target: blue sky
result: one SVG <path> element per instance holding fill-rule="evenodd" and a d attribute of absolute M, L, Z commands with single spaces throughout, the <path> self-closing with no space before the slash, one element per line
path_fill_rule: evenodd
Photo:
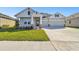
<path fill-rule="evenodd" d="M 57 12 L 64 14 L 66 16 L 68 16 L 75 13 L 79 12 L 79 7 L 33 7 L 33 9 L 39 12 L 41 12 L 53 14 Z M 0 7 L 0 13 L 1 13 L 14 17 L 14 15 L 26 8 L 27 7 Z"/>

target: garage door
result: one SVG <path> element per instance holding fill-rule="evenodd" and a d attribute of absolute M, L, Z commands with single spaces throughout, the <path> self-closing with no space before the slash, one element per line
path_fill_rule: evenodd
<path fill-rule="evenodd" d="M 48 27 L 48 20 L 42 20 L 42 27 Z"/>
<path fill-rule="evenodd" d="M 53 20 L 47 21 L 49 20 L 43 20 L 42 23 L 43 28 L 44 27 L 48 27 L 48 23 L 50 27 L 64 27 L 64 22 L 65 24 L 64 20 Z"/>
<path fill-rule="evenodd" d="M 49 21 L 50 26 L 55 27 L 63 27 L 64 25 L 64 21 L 60 21 L 59 20 L 55 21 Z"/>

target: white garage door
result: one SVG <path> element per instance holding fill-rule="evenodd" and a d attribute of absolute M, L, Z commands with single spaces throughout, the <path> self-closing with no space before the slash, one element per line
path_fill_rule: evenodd
<path fill-rule="evenodd" d="M 65 24 L 64 20 L 53 20 L 47 21 L 49 20 L 43 20 L 42 23 L 43 28 L 44 27 L 48 27 L 48 23 L 50 26 L 51 27 L 64 27 L 64 22 Z"/>
<path fill-rule="evenodd" d="M 50 26 L 55 27 L 59 27 L 64 26 L 64 21 L 60 21 L 59 20 L 55 21 L 49 21 Z"/>
<path fill-rule="evenodd" d="M 42 23 L 42 27 L 47 27 L 48 25 L 48 20 L 43 20 Z"/>

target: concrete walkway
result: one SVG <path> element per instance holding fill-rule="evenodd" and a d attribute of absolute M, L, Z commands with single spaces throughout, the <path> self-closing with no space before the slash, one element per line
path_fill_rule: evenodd
<path fill-rule="evenodd" d="M 52 44 L 55 48 L 56 50 L 63 51 L 77 51 L 78 50 L 79 52 L 79 28 L 77 31 L 75 28 L 75 30 L 72 28 L 64 28 L 60 29 L 44 29 L 50 39 L 50 40 Z"/>
<path fill-rule="evenodd" d="M 54 50 L 55 52 L 55 48 L 51 45 L 50 41 L 0 41 L 0 51 L 53 51 Z"/>

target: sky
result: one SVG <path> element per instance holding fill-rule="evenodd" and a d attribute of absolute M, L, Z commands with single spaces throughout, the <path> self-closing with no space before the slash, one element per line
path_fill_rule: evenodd
<path fill-rule="evenodd" d="M 39 12 L 44 13 L 54 14 L 55 13 L 61 13 L 66 16 L 72 15 L 73 14 L 79 12 L 79 7 L 33 7 L 31 8 Z M 27 7 L 0 7 L 0 13 L 2 13 L 6 15 L 14 17 L 14 15 L 26 8 Z"/>

